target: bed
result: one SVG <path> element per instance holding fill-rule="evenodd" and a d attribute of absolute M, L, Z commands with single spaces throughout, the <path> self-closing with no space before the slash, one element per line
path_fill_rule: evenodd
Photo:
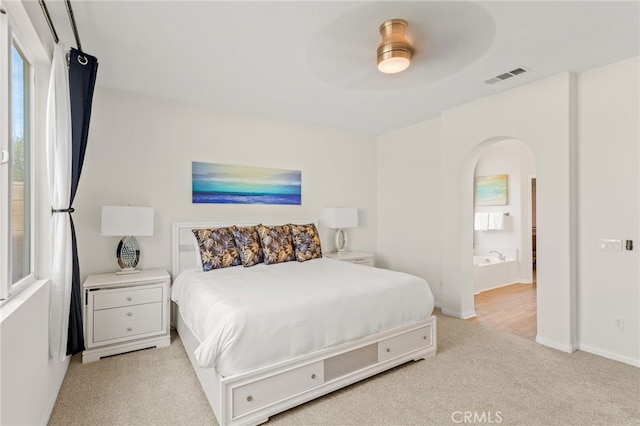
<path fill-rule="evenodd" d="M 198 378 L 220 425 L 252 425 L 264 423 L 273 415 L 406 362 L 435 356 L 436 350 L 436 322 L 433 314 L 433 297 L 426 281 L 415 276 L 321 257 L 300 262 L 296 260 L 244 266 L 219 267 L 204 273 L 193 229 L 218 229 L 232 226 L 249 227 L 259 223 L 183 222 L 172 224 L 173 321 Z M 316 225 L 314 221 L 277 221 L 281 224 Z"/>

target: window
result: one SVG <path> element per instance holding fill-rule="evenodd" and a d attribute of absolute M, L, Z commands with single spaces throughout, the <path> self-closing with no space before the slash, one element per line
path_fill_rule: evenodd
<path fill-rule="evenodd" d="M 2 13 L 0 21 L 0 68 L 1 83 L 0 92 L 0 147 L 2 151 L 0 170 L 0 204 L 1 208 L 0 233 L 2 247 L 0 261 L 1 278 L 0 283 L 0 299 L 4 299 L 34 279 L 33 209 L 33 163 L 31 130 L 32 91 L 33 71 L 32 62 L 25 53 L 7 15 Z"/>
<path fill-rule="evenodd" d="M 12 283 L 16 283 L 30 274 L 30 224 L 31 220 L 30 185 L 30 141 L 28 128 L 29 118 L 29 64 L 16 47 L 12 44 L 11 99 L 10 106 L 11 132 L 10 136 L 11 180 L 11 218 L 10 222 L 12 263 Z"/>

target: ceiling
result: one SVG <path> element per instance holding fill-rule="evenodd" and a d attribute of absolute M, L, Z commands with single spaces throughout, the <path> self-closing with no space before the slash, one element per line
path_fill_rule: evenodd
<path fill-rule="evenodd" d="M 99 59 L 98 85 L 167 98 L 210 105 L 221 109 L 317 124 L 365 134 L 381 134 L 436 116 L 439 111 L 562 72 L 580 72 L 637 55 L 640 51 L 640 3 L 636 1 L 495 1 L 333 1 L 72 1 L 83 50 Z M 376 70 L 376 49 L 380 42 L 379 25 L 388 18 L 405 18 L 416 53 L 407 71 L 393 75 L 383 75 Z M 61 39 L 68 45 L 75 45 L 64 5 L 60 0 L 46 0 Z M 42 37 L 50 37 L 38 2 L 31 0 L 24 2 Z M 527 73 L 490 85 L 484 81 L 521 66 L 527 69 Z"/>

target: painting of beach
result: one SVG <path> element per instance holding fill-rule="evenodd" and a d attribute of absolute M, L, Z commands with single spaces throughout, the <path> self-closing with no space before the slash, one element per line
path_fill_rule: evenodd
<path fill-rule="evenodd" d="M 508 175 L 504 174 L 503 175 L 485 176 L 475 177 L 475 201 L 477 206 L 484 206 L 507 205 L 508 201 Z"/>
<path fill-rule="evenodd" d="M 196 162 L 192 162 L 192 203 L 243 204 L 266 204 L 301 205 L 301 172 L 297 171 L 246 166 Z"/>

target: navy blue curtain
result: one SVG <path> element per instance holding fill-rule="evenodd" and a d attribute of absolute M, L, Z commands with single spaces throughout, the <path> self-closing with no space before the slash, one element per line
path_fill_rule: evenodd
<path fill-rule="evenodd" d="M 69 57 L 69 79 L 70 101 L 72 133 L 72 176 L 69 212 L 71 219 L 71 224 L 73 255 L 73 271 L 71 301 L 69 316 L 69 323 L 67 347 L 67 355 L 73 355 L 85 350 L 83 333 L 82 310 L 82 296 L 75 229 L 71 214 L 73 210 L 72 206 L 76 193 L 84 160 L 86 150 L 94 89 L 95 85 L 98 65 L 97 58 L 72 48 Z"/>

